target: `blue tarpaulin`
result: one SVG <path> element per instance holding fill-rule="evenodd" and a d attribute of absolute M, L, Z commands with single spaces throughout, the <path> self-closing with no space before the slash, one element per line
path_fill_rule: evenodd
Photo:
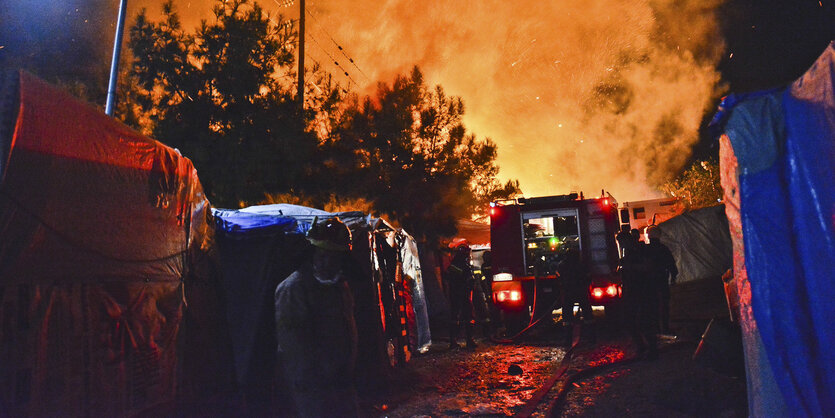
<path fill-rule="evenodd" d="M 739 163 L 739 189 L 746 266 L 750 283 L 753 313 L 774 378 L 789 411 L 804 416 L 827 416 L 835 406 L 835 364 L 830 353 L 835 345 L 835 327 L 831 324 L 835 314 L 835 154 L 835 41 L 805 74 L 785 89 L 739 101 L 730 111 L 725 129 Z"/>
<path fill-rule="evenodd" d="M 272 321 L 272 298 L 276 285 L 296 267 L 295 261 L 301 248 L 302 235 L 298 234 L 296 220 L 288 217 L 249 213 L 238 210 L 211 209 L 214 216 L 219 268 L 226 307 L 225 311 L 232 345 L 236 376 L 239 383 L 247 393 L 268 380 L 272 372 L 270 363 L 275 346 Z"/>
<path fill-rule="evenodd" d="M 255 213 L 249 213 L 236 210 L 214 209 L 212 211 L 215 218 L 216 227 L 219 233 L 224 233 L 227 237 L 238 238 L 250 237 L 254 235 L 260 236 L 273 235 L 279 233 L 289 232 L 297 230 L 297 224 L 295 219 L 288 217 L 267 215 Z"/>

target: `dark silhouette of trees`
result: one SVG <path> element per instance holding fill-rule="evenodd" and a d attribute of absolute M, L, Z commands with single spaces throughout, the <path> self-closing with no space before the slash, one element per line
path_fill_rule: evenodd
<path fill-rule="evenodd" d="M 280 17 L 275 24 L 257 3 L 249 4 L 247 0 L 219 1 L 213 10 L 214 21 L 204 21 L 194 35 L 184 32 L 171 2 L 164 3 L 164 19 L 156 24 L 147 20 L 143 9 L 130 30 L 130 46 L 133 56 L 132 76 L 136 79 L 136 103 L 150 124 L 153 137 L 181 150 L 194 161 L 210 199 L 215 205 L 233 207 L 262 200 L 265 193 L 287 191 L 300 181 L 316 145 L 316 137 L 305 130 L 305 120 L 312 117 L 298 113 L 292 83 L 296 34 L 289 23 Z"/>
<path fill-rule="evenodd" d="M 409 76 L 398 76 L 391 85 L 381 83 L 375 96 L 366 98 L 361 104 L 356 102 L 346 111 L 344 122 L 332 135 L 327 162 L 338 175 L 333 177 L 333 187 L 354 193 L 371 201 L 376 211 L 389 214 L 409 230 L 430 238 L 454 235 L 456 220 L 484 210 L 490 200 L 519 193 L 518 180 L 500 184 L 496 179 L 496 144 L 489 139 L 479 140 L 463 126 L 464 103 L 460 97 L 448 97 L 441 86 L 428 88 L 419 69 L 415 67 Z"/>
<path fill-rule="evenodd" d="M 163 20 L 154 24 L 141 12 L 130 31 L 130 47 L 134 57 L 131 72 L 134 84 L 131 94 L 139 123 L 147 123 L 154 137 L 179 149 L 193 160 L 213 205 L 230 207 L 272 200 L 269 196 L 294 195 L 318 206 L 349 200 L 366 202 L 378 214 L 386 214 L 416 234 L 434 238 L 455 234 L 455 221 L 483 211 L 489 201 L 519 192 L 518 181 L 501 184 L 496 180 L 496 145 L 489 139 L 480 140 L 463 126 L 464 104 L 459 97 L 448 97 L 440 86 L 428 88 L 417 66 L 410 75 L 397 77 L 391 85 L 381 83 L 375 96 L 362 99 L 348 95 L 328 74 L 316 67 L 308 69 L 305 113 L 299 113 L 295 96 L 294 51 L 297 34 L 291 24 L 280 18 L 274 25 L 257 3 L 249 4 L 247 0 L 219 1 L 214 10 L 215 18 L 211 24 L 205 21 L 193 35 L 183 30 L 171 1 L 165 3 Z"/>

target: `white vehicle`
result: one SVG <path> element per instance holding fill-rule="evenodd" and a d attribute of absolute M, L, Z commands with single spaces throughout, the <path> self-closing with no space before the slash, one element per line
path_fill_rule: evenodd
<path fill-rule="evenodd" d="M 649 225 L 657 225 L 664 221 L 682 213 L 684 209 L 678 198 L 670 197 L 656 199 L 628 202 L 624 202 L 619 208 L 621 226 L 628 225 L 630 229 L 638 229 L 642 234 L 641 239 L 644 240 L 643 233 L 645 228 Z"/>

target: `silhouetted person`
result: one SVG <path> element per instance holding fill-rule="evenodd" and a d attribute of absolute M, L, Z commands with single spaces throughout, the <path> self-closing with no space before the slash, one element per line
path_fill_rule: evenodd
<path fill-rule="evenodd" d="M 674 257 L 669 249 L 661 242 L 660 235 L 660 230 L 655 227 L 647 227 L 647 234 L 649 243 L 646 247 L 650 269 L 649 271 L 650 279 L 655 285 L 659 294 L 658 306 L 659 306 L 660 331 L 665 334 L 670 334 L 669 321 L 670 297 L 670 286 L 675 283 L 678 273 Z"/>
<path fill-rule="evenodd" d="M 473 338 L 473 313 L 472 298 L 474 279 L 470 263 L 470 252 L 469 243 L 463 239 L 454 246 L 453 258 L 446 272 L 445 276 L 448 286 L 450 302 L 450 349 L 460 347 L 457 342 L 459 327 L 464 325 L 465 331 L 467 348 L 472 349 L 477 346 Z"/>
<path fill-rule="evenodd" d="M 319 224 L 315 222 L 308 234 L 307 239 L 313 246 L 311 258 L 277 286 L 275 293 L 275 312 L 278 352 L 286 384 L 293 399 L 297 415 L 307 417 L 345 416 L 354 417 L 358 415 L 356 392 L 353 381 L 357 349 L 357 333 L 353 310 L 353 297 L 343 274 L 343 267 L 351 248 L 351 234 L 347 227 L 337 217 Z"/>
<path fill-rule="evenodd" d="M 487 250 L 482 253 L 482 263 L 480 267 L 481 275 L 475 278 L 475 284 L 473 294 L 473 305 L 481 323 L 483 335 L 488 338 L 493 334 L 493 324 L 497 322 L 495 308 L 492 302 L 492 268 L 491 251 Z M 478 299 L 475 297 L 478 293 Z"/>
<path fill-rule="evenodd" d="M 630 230 L 629 225 L 622 225 L 621 230 L 617 233 L 615 238 L 619 248 L 619 258 L 624 258 L 626 250 L 630 243 L 632 239 L 632 235 L 630 234 Z"/>
<path fill-rule="evenodd" d="M 567 324 L 573 322 L 574 318 L 574 303 L 579 304 L 583 319 L 592 319 L 592 311 L 588 293 L 589 282 L 582 265 L 579 250 L 572 248 L 567 251 L 557 267 L 563 290 L 563 321 Z"/>
<path fill-rule="evenodd" d="M 659 294 L 658 286 L 650 279 L 649 271 L 650 267 L 647 250 L 647 246 L 638 240 L 638 229 L 633 229 L 630 234 L 630 239 L 626 241 L 625 254 L 621 261 L 621 271 L 623 295 L 625 325 L 635 344 L 638 356 L 642 357 L 646 354 L 651 359 L 657 358 L 657 337 Z"/>

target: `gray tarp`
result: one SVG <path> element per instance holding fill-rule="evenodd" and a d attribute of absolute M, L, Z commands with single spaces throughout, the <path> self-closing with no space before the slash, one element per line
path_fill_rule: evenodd
<path fill-rule="evenodd" d="M 728 228 L 728 221 L 724 211 L 724 204 L 683 213 L 658 225 L 661 242 L 667 246 L 673 254 L 679 271 L 678 279 L 679 283 L 719 277 L 732 266 L 732 246 Z"/>

